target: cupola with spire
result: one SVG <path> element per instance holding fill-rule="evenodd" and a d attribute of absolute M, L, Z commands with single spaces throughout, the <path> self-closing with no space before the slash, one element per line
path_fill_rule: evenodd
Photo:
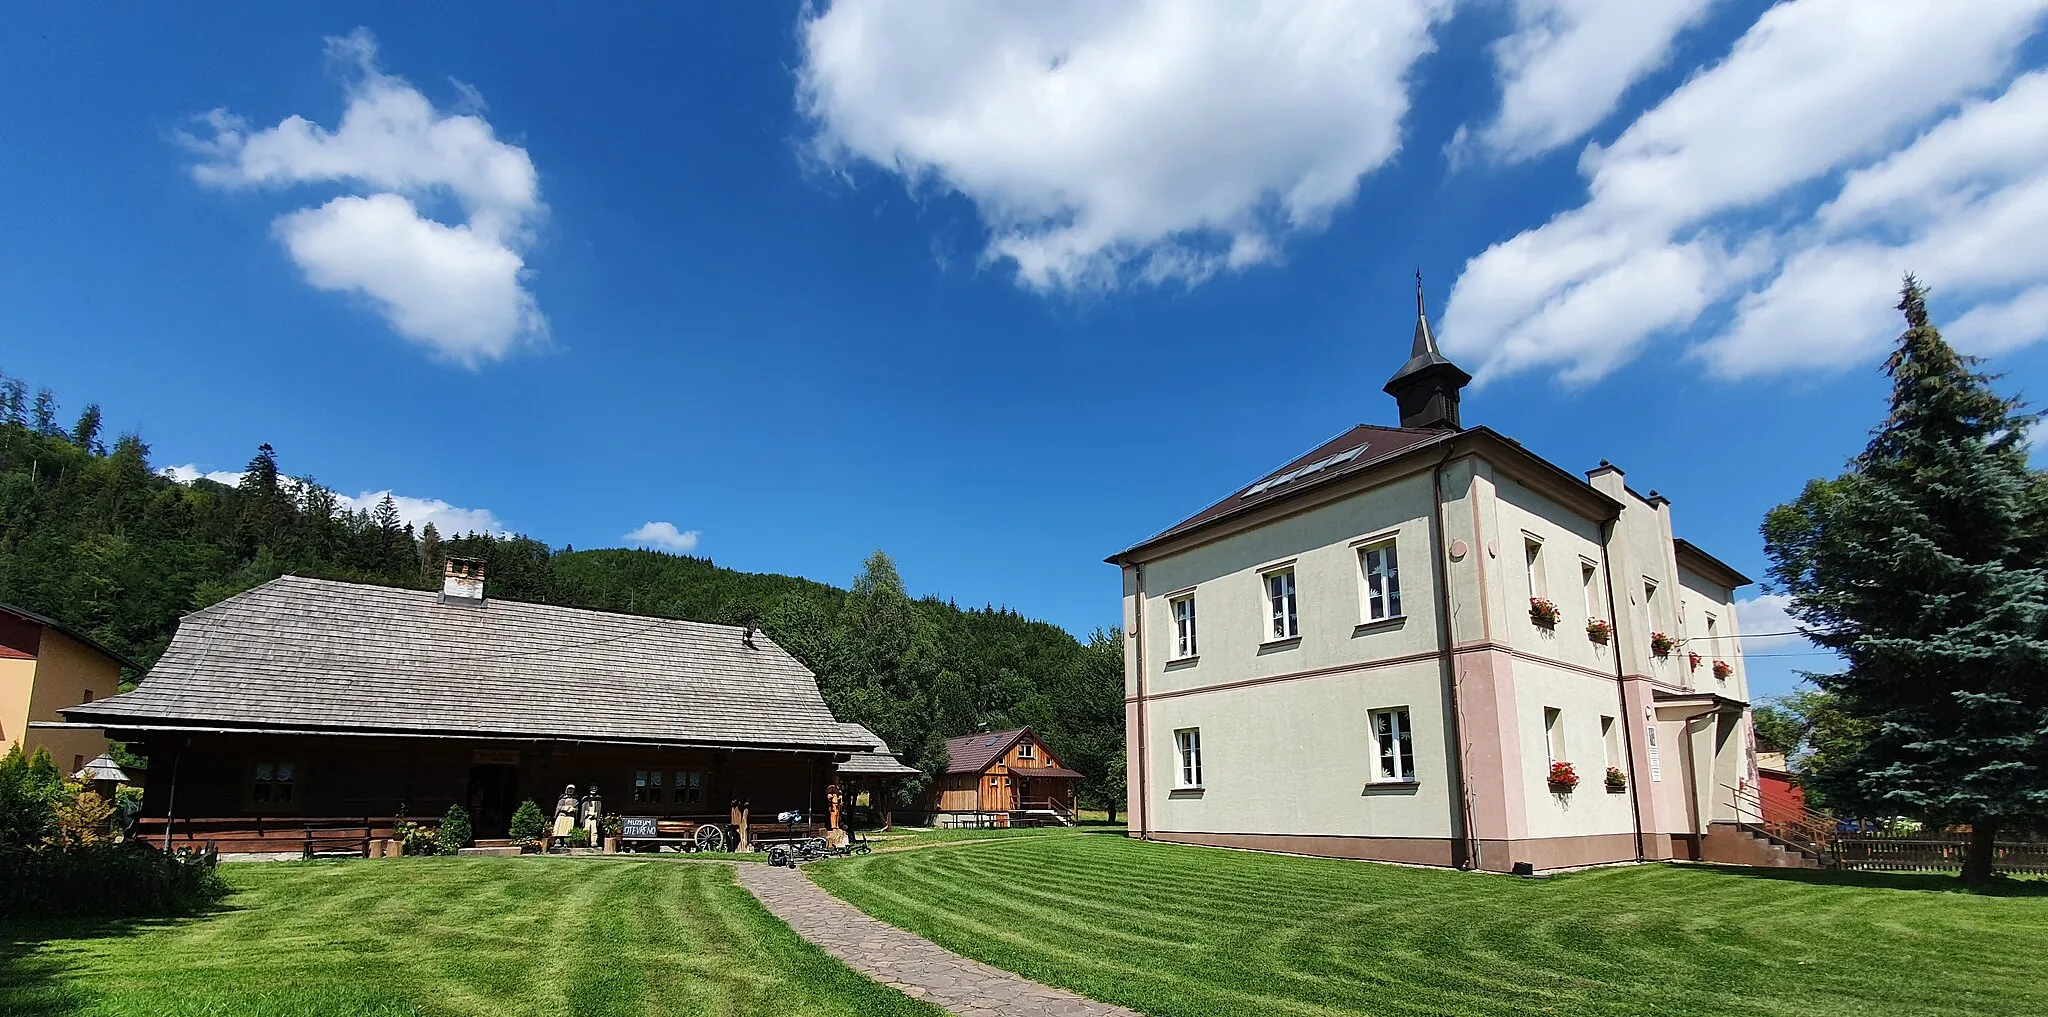
<path fill-rule="evenodd" d="M 1384 386 L 1384 390 L 1398 401 L 1401 427 L 1460 430 L 1460 390 L 1472 380 L 1470 375 L 1444 357 L 1438 347 L 1427 319 L 1421 277 L 1418 271 L 1416 287 L 1417 318 L 1410 358 Z"/>

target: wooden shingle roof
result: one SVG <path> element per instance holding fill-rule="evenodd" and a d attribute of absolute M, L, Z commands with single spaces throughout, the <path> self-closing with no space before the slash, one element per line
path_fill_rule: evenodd
<path fill-rule="evenodd" d="M 902 763 L 884 740 L 863 725 L 849 723 L 844 725 L 850 733 L 865 740 L 872 747 L 870 751 L 853 753 L 848 760 L 837 765 L 837 771 L 841 774 L 855 776 L 905 776 L 920 773 L 918 769 Z"/>
<path fill-rule="evenodd" d="M 763 633 L 753 633 L 751 649 L 737 627 L 506 601 L 445 605 L 437 593 L 286 576 L 183 618 L 171 646 L 134 691 L 62 711 L 69 721 L 101 724 L 111 729 L 190 726 L 399 734 L 403 733 L 813 749 L 844 752 L 872 751 L 879 740 L 850 733 L 828 710 L 811 672 Z"/>

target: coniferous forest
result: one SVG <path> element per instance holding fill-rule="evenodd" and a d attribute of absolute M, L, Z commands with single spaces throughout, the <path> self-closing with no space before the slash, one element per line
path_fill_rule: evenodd
<path fill-rule="evenodd" d="M 67 418 L 53 393 L 0 375 L 0 601 L 58 618 L 147 667 L 166 649 L 181 616 L 284 574 L 426 589 L 439 587 L 442 558 L 451 555 L 485 559 L 490 597 L 733 624 L 755 623 L 817 673 L 826 698 L 840 719 L 862 722 L 883 736 L 905 761 L 930 773 L 943 764 L 946 736 L 1021 725 L 1036 727 L 1069 764 L 1087 774 L 1083 805 L 1121 810 L 1123 794 L 1123 659 L 1118 633 L 1097 631 L 1084 643 L 1060 628 L 999 607 L 963 608 L 943 600 L 910 598 L 891 559 L 877 550 L 846 589 L 790 576 L 738 572 L 701 558 L 634 549 L 558 550 L 525 535 L 445 534 L 404 523 L 389 498 L 371 509 L 353 509 L 310 476 L 288 476 L 271 446 L 259 445 L 240 482 L 232 487 L 202 478 L 185 484 L 159 474 L 140 435 L 103 436 L 97 404 Z M 915 777 L 901 789 L 907 797 L 923 789 Z"/>

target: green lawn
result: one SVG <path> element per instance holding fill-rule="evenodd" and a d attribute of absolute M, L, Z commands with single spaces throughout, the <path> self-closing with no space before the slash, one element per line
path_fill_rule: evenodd
<path fill-rule="evenodd" d="M 1112 835 L 1058 832 L 827 862 L 806 869 L 814 879 L 870 913 L 985 962 L 1155 1015 L 1330 1014 L 1858 1015 L 2048 1015 L 2048 882 L 2023 882 L 2002 897 L 1956 893 L 1950 877 L 1638 866 L 1601 869 L 1537 880 L 1141 843 Z"/>
<path fill-rule="evenodd" d="M 476 1015 L 480 1017 L 634 1015 L 937 1015 L 940 1011 L 868 981 L 798 938 L 733 882 L 727 866 L 662 860 L 519 858 L 422 858 L 371 862 L 242 864 L 221 870 L 236 890 L 219 912 L 195 919 L 139 923 L 0 923 L 0 1013 L 10 1017 L 54 1015 Z"/>

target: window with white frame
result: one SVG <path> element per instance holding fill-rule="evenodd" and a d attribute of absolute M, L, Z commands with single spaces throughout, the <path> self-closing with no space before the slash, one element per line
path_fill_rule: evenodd
<path fill-rule="evenodd" d="M 1561 711 L 1556 708 L 1544 708 L 1544 724 L 1549 763 L 1554 763 L 1567 760 L 1565 752 Z"/>
<path fill-rule="evenodd" d="M 1199 788 L 1203 786 L 1200 729 L 1196 728 L 1178 729 L 1175 734 L 1178 759 L 1177 786 L 1183 788 Z"/>
<path fill-rule="evenodd" d="M 1359 552 L 1361 572 L 1365 586 L 1365 620 L 1370 622 L 1394 618 L 1402 615 L 1397 553 L 1395 541 L 1388 541 L 1363 548 Z"/>
<path fill-rule="evenodd" d="M 1028 737 L 1019 743 L 1017 750 L 1017 756 L 1021 759 L 1030 759 L 1035 757 L 1035 744 Z"/>
<path fill-rule="evenodd" d="M 1595 562 L 1581 558 L 1582 588 L 1584 606 L 1588 619 L 1602 617 L 1602 612 L 1596 609 L 1601 599 L 1597 595 L 1597 584 L 1598 568 Z"/>
<path fill-rule="evenodd" d="M 698 771 L 678 771 L 674 773 L 673 801 L 678 804 L 700 804 L 703 799 L 703 773 Z"/>
<path fill-rule="evenodd" d="M 1270 621 L 1268 641 L 1294 638 L 1299 636 L 1296 593 L 1295 570 L 1290 567 L 1267 573 L 1264 575 Z"/>
<path fill-rule="evenodd" d="M 1533 536 L 1525 536 L 1525 566 L 1530 598 L 1544 597 L 1547 592 L 1547 584 L 1544 580 L 1542 557 L 1543 542 Z"/>
<path fill-rule="evenodd" d="M 1599 722 L 1607 767 L 1622 769 L 1622 758 L 1616 719 L 1611 716 L 1602 716 Z"/>
<path fill-rule="evenodd" d="M 1644 581 L 1644 600 L 1645 618 L 1653 629 L 1657 626 L 1656 611 L 1658 584 L 1655 580 L 1645 577 Z"/>
<path fill-rule="evenodd" d="M 1412 736 L 1408 709 L 1403 707 L 1373 711 L 1371 716 L 1378 757 L 1375 780 L 1381 782 L 1410 782 L 1415 780 Z"/>
<path fill-rule="evenodd" d="M 1198 653 L 1195 599 L 1193 593 L 1171 599 L 1170 604 L 1174 626 L 1174 659 L 1194 658 Z"/>
<path fill-rule="evenodd" d="M 250 801 L 255 803 L 286 804 L 293 800 L 295 783 L 295 768 L 292 762 L 267 762 L 255 762 L 251 774 Z"/>

